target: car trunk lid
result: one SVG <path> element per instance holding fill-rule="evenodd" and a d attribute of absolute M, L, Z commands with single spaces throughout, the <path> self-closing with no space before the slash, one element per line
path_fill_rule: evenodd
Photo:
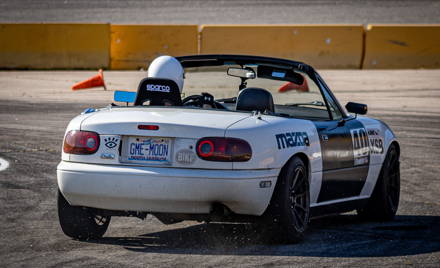
<path fill-rule="evenodd" d="M 197 157 L 196 149 L 197 141 L 203 137 L 223 137 L 227 128 L 231 125 L 250 116 L 250 114 L 215 110 L 206 110 L 186 108 L 179 109 L 173 108 L 132 108 L 112 108 L 97 112 L 83 121 L 80 130 L 97 132 L 100 136 L 100 148 L 94 155 L 70 155 L 70 161 L 101 164 L 135 165 L 198 168 L 217 169 L 232 169 L 232 163 L 206 161 Z M 148 126 L 140 129 L 139 126 Z"/>
<path fill-rule="evenodd" d="M 179 137 L 186 138 L 197 138 L 209 135 L 223 135 L 226 128 L 238 121 L 250 116 L 249 114 L 215 110 L 186 109 L 164 108 L 114 108 L 106 110 L 100 111 L 89 117 L 84 120 L 81 125 L 81 130 L 85 130 L 94 131 L 100 134 L 116 134 L 120 135 L 143 136 Z M 158 130 L 139 129 L 138 125 L 151 125 L 158 126 Z"/>

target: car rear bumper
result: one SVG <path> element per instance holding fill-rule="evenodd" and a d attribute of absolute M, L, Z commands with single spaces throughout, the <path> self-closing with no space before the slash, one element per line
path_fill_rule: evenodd
<path fill-rule="evenodd" d="M 63 195 L 71 205 L 92 207 L 104 209 L 150 212 L 181 213 L 192 213 L 199 214 L 210 213 L 213 203 L 222 203 L 237 214 L 260 215 L 264 212 L 270 201 L 279 171 L 278 169 L 253 170 L 208 170 L 159 167 L 121 166 L 78 163 L 61 161 L 57 168 L 57 175 L 58 185 Z M 271 187 L 261 188 L 260 183 L 263 181 L 271 181 Z"/>

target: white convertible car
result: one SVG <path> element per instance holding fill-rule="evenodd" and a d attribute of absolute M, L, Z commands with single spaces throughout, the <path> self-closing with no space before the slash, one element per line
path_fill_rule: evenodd
<path fill-rule="evenodd" d="M 289 60 L 244 55 L 197 55 L 173 58 L 161 57 L 158 67 L 150 67 L 147 78 L 142 80 L 137 92 L 115 92 L 115 100 L 120 102 L 101 109 L 88 109 L 71 121 L 65 133 L 62 160 L 57 167 L 59 220 L 64 234 L 76 239 L 100 238 L 106 231 L 112 216 L 133 216 L 144 218 L 150 213 L 166 224 L 187 220 L 214 222 L 240 222 L 257 223 L 272 236 L 287 242 L 296 242 L 303 238 L 311 217 L 357 210 L 358 214 L 368 219 L 391 220 L 398 209 L 400 186 L 399 159 L 400 147 L 391 129 L 383 122 L 363 116 L 367 111 L 367 105 L 350 102 L 343 108 L 316 71 L 306 64 Z M 167 68 L 183 68 L 185 79 L 172 76 Z"/>

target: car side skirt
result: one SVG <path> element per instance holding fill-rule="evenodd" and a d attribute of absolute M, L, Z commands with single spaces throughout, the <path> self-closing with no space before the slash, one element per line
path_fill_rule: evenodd
<path fill-rule="evenodd" d="M 365 198 L 361 198 L 344 201 L 326 204 L 311 207 L 310 214 L 311 212 L 311 218 L 316 218 L 333 214 L 337 214 L 341 213 L 348 212 L 364 207 L 367 203 L 368 202 L 368 198 L 366 196 Z"/>

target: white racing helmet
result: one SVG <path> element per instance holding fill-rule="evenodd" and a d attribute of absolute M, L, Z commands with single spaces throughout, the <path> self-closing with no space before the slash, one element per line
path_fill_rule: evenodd
<path fill-rule="evenodd" d="M 173 57 L 169 56 L 160 56 L 153 60 L 148 68 L 148 72 L 147 77 L 167 79 L 173 80 L 178 85 L 180 93 L 182 93 L 184 82 L 184 71 L 182 66 L 178 60 Z"/>

